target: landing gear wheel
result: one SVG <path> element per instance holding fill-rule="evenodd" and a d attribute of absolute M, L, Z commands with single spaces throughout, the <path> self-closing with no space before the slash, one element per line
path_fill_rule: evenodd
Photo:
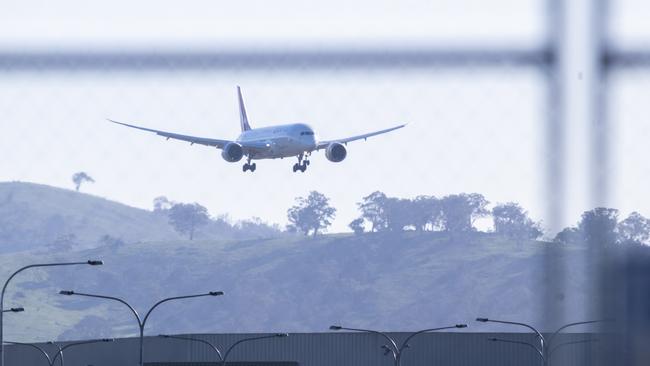
<path fill-rule="evenodd" d="M 254 172 L 256 169 L 256 163 L 253 163 L 249 165 L 249 168 L 251 172 Z"/>
<path fill-rule="evenodd" d="M 306 159 L 306 158 L 305 154 L 301 153 L 298 157 L 298 163 L 294 164 L 293 169 L 294 173 L 298 171 L 305 172 L 307 168 L 307 167 L 310 163 L 310 161 Z"/>
<path fill-rule="evenodd" d="M 243 172 L 245 172 L 250 169 L 251 169 L 251 166 L 247 163 L 245 163 L 242 168 Z"/>

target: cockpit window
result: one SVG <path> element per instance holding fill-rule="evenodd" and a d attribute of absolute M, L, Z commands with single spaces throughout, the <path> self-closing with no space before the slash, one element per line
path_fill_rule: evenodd
<path fill-rule="evenodd" d="M 301 136 L 306 135 L 314 135 L 314 132 L 310 131 L 304 131 L 300 133 Z"/>

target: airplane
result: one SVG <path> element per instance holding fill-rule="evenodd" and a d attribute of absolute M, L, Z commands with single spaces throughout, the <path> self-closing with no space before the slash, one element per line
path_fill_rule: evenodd
<path fill-rule="evenodd" d="M 310 163 L 309 159 L 312 152 L 324 149 L 326 158 L 332 162 L 341 162 L 347 157 L 346 143 L 386 133 L 407 126 L 403 124 L 386 129 L 340 139 L 319 141 L 313 129 L 308 124 L 298 123 L 257 128 L 252 128 L 249 123 L 242 95 L 241 88 L 237 85 L 241 133 L 237 139 L 231 140 L 217 139 L 184 135 L 147 128 L 120 122 L 109 119 L 110 122 L 137 129 L 155 133 L 166 138 L 190 142 L 191 145 L 197 144 L 215 147 L 222 150 L 221 155 L 228 162 L 238 162 L 245 156 L 247 161 L 242 167 L 243 172 L 256 170 L 256 164 L 253 160 L 271 159 L 291 157 L 297 157 L 298 161 L 293 167 L 293 172 L 305 172 Z"/>

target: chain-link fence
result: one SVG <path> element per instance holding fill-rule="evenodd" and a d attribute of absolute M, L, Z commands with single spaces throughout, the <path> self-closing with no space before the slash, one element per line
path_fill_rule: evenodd
<path fill-rule="evenodd" d="M 157 196 L 177 202 L 197 202 L 230 223 L 257 217 L 278 229 L 285 227 L 288 207 L 314 189 L 325 194 L 338 211 L 330 232 L 349 232 L 348 223 L 359 216 L 357 202 L 375 190 L 392 197 L 443 196 L 464 192 L 479 192 L 492 203 L 517 202 L 544 225 L 544 239 L 551 241 L 561 229 L 577 224 L 582 212 L 599 205 L 619 208 L 621 220 L 633 210 L 648 214 L 645 191 L 650 175 L 645 163 L 644 141 L 650 132 L 643 118 L 650 56 L 635 44 L 638 29 L 632 2 L 583 1 L 578 5 L 557 1 L 502 1 L 492 4 L 474 1 L 434 6 L 417 2 L 394 9 L 385 3 L 352 5 L 341 13 L 324 6 L 270 12 L 276 17 L 268 17 L 258 11 L 229 33 L 222 33 L 235 22 L 211 10 L 198 17 L 192 31 L 181 31 L 193 21 L 171 21 L 181 41 L 160 43 L 168 28 L 157 36 L 146 33 L 141 38 L 154 37 L 153 46 L 128 41 L 128 30 L 140 29 L 131 17 L 114 38 L 130 45 L 122 49 L 106 43 L 86 49 L 71 46 L 51 47 L 53 38 L 73 35 L 70 24 L 44 37 L 46 47 L 21 47 L 20 42 L 31 37 L 24 29 L 2 38 L 7 46 L 0 50 L 0 126 L 0 156 L 6 157 L 0 175 L 2 181 L 30 181 L 74 189 L 71 174 L 86 170 L 95 182 L 81 186 L 82 191 L 148 210 Z M 346 161 L 334 165 L 316 152 L 307 175 L 292 172 L 293 158 L 258 161 L 255 174 L 242 174 L 240 163 L 226 163 L 216 149 L 174 141 L 107 123 L 107 118 L 171 132 L 233 140 L 239 132 L 235 85 L 241 85 L 252 127 L 295 122 L 309 122 L 320 138 L 328 140 L 407 123 L 408 127 L 385 136 L 349 143 Z M 520 313 L 525 319 L 549 327 L 579 318 L 609 317 L 610 305 L 619 316 L 638 318 L 603 299 L 601 290 L 638 282 L 621 277 L 609 284 L 598 266 L 591 266 L 603 253 L 559 256 L 550 244 L 534 257 L 544 275 L 529 288 L 530 308 Z M 79 44 L 111 34 L 88 22 L 73 20 L 69 23 L 89 26 L 88 34 L 75 36 Z M 268 320 L 255 318 L 249 322 L 227 323 L 231 331 L 250 330 Z M 298 31 L 283 25 L 304 12 Z M 493 232 L 491 219 L 477 221 L 478 230 Z M 151 240 L 180 239 L 173 232 L 156 230 L 161 235 Z M 207 30 L 211 15 L 220 20 L 215 34 Z M 402 316 L 404 327 L 418 324 L 418 317 Z M 207 42 L 184 44 L 182 39 L 201 39 L 201 29 Z M 76 240 L 92 249 L 80 228 Z M 345 41 L 357 31 L 368 37 Z M 219 230 L 204 230 L 204 240 Z M 186 268 L 177 268 L 179 275 L 192 272 Z M 144 24 L 157 25 L 152 16 Z M 74 4 L 63 7 L 73 13 Z M 235 39 L 225 47 L 222 40 Z"/>

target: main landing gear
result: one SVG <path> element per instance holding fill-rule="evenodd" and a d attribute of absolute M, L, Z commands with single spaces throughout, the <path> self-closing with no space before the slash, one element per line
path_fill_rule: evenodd
<path fill-rule="evenodd" d="M 242 169 L 244 173 L 245 172 L 249 170 L 253 173 L 256 169 L 256 163 L 252 163 L 251 165 L 251 160 L 250 156 L 247 160 L 247 163 L 244 164 Z"/>
<path fill-rule="evenodd" d="M 305 172 L 310 163 L 310 161 L 305 158 L 303 161 L 303 154 L 298 155 L 298 163 L 294 164 L 293 169 L 294 173 L 298 171 Z"/>

